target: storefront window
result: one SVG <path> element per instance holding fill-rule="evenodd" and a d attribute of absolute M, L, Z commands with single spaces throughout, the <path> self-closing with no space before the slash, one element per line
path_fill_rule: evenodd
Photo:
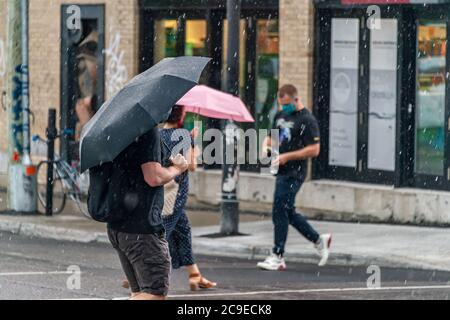
<path fill-rule="evenodd" d="M 371 30 L 370 45 L 370 68 L 369 91 L 369 126 L 368 149 L 368 168 L 370 169 L 395 172 L 396 164 L 396 152 L 397 91 L 397 65 L 398 45 L 397 41 L 398 33 L 398 24 L 397 19 L 380 19 L 381 28 Z"/>
<path fill-rule="evenodd" d="M 185 54 L 187 56 L 207 56 L 206 44 L 207 26 L 206 20 L 186 20 L 186 31 Z"/>
<path fill-rule="evenodd" d="M 279 33 L 278 20 L 258 20 L 257 25 L 256 68 L 256 93 L 255 116 L 257 128 L 262 128 L 266 129 L 271 127 L 275 115 L 277 111 L 277 94 L 279 82 Z"/>
<path fill-rule="evenodd" d="M 253 51 L 256 55 L 255 80 L 255 118 L 257 128 L 270 128 L 277 109 L 277 96 L 279 73 L 279 45 L 278 20 L 271 20 L 265 19 L 256 21 L 256 44 L 254 44 L 257 52 Z M 252 50 L 247 47 L 247 36 L 247 21 L 242 18 L 240 27 L 240 97 L 244 102 L 249 103 L 247 95 L 249 89 L 249 78 L 251 75 L 251 69 L 248 69 L 248 62 L 252 60 L 248 53 Z M 224 75 L 222 83 L 222 89 L 226 90 L 226 85 L 227 49 L 227 35 L 228 31 L 227 22 L 225 19 L 224 24 L 223 51 L 223 67 L 222 74 Z"/>
<path fill-rule="evenodd" d="M 102 29 L 99 18 L 86 18 L 81 20 L 81 29 L 75 32 L 63 34 L 63 53 L 62 57 L 63 75 L 62 80 L 63 82 L 61 120 L 61 128 L 69 130 L 74 134 L 63 135 L 61 149 L 62 156 L 75 166 L 79 163 L 79 146 L 81 134 L 83 128 L 100 108 L 103 102 L 104 90 L 103 85 L 104 73 L 102 53 L 104 49 Z"/>
<path fill-rule="evenodd" d="M 177 41 L 178 25 L 177 20 L 156 20 L 155 23 L 155 28 L 154 51 L 154 62 L 155 64 L 167 57 L 175 57 L 177 54 Z"/>
<path fill-rule="evenodd" d="M 187 20 L 186 22 L 185 43 L 184 52 L 186 56 L 207 56 L 206 40 L 207 34 L 207 25 L 206 20 Z M 187 114 L 185 119 L 184 126 L 186 129 L 190 130 L 194 129 L 195 121 L 201 122 L 204 129 L 206 122 L 204 117 L 194 114 Z M 201 84 L 206 84 L 205 72 L 199 82 Z"/>
<path fill-rule="evenodd" d="M 416 121 L 416 173 L 441 176 L 444 170 L 445 122 L 445 80 L 447 32 L 445 23 L 438 23 L 437 21 L 421 20 L 418 26 L 417 78 L 417 87 L 416 98 L 417 102 Z"/>
<path fill-rule="evenodd" d="M 77 81 L 76 92 L 77 100 L 75 110 L 77 116 L 76 133 L 76 144 L 79 140 L 83 126 L 89 121 L 99 108 L 98 97 L 96 93 L 97 81 L 97 73 L 98 41 L 98 33 L 95 21 L 85 21 L 84 26 L 85 31 L 82 40 L 76 47 L 76 69 Z"/>
<path fill-rule="evenodd" d="M 359 55 L 360 19 L 332 18 L 331 41 L 331 61 L 330 84 L 330 94 L 329 137 L 329 165 L 334 166 L 350 168 L 356 168 L 357 164 L 358 140 L 358 99 L 359 83 L 358 79 L 359 67 Z"/>

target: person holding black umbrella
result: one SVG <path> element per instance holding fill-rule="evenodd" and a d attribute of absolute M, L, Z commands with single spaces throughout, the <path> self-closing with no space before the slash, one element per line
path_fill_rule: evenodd
<path fill-rule="evenodd" d="M 165 299 L 169 289 L 169 278 L 171 267 L 171 263 L 168 244 L 165 237 L 165 229 L 159 214 L 164 203 L 164 193 L 163 186 L 185 172 L 188 168 L 188 163 L 181 154 L 172 159 L 172 166 L 165 168 L 161 166 L 161 158 L 160 135 L 156 127 L 143 135 L 116 158 L 115 163 L 118 170 L 123 170 L 123 175 L 127 180 L 130 190 L 123 190 L 124 200 L 129 208 L 133 208 L 132 213 L 128 219 L 108 224 L 108 236 L 113 246 L 116 250 L 132 291 L 132 300 L 156 300 Z"/>
<path fill-rule="evenodd" d="M 132 291 L 132 300 L 161 300 L 166 298 L 169 289 L 170 255 L 161 213 L 164 205 L 164 190 L 162 186 L 188 170 L 188 163 L 181 154 L 171 158 L 171 166 L 164 168 L 161 164 L 161 141 L 157 125 L 167 120 L 175 103 L 198 83 L 200 76 L 210 59 L 199 57 L 180 57 L 165 59 L 150 69 L 132 79 L 121 91 L 105 103 L 83 129 L 80 147 L 81 163 L 81 173 L 89 169 L 90 183 L 88 199 L 89 213 L 94 220 L 107 223 L 108 235 L 111 243 L 116 250 Z"/>
<path fill-rule="evenodd" d="M 189 175 L 187 171 L 169 183 L 165 185 L 164 190 L 163 222 L 166 233 L 166 238 L 169 244 L 172 268 L 177 269 L 185 267 L 189 277 L 189 286 L 192 291 L 196 291 L 200 289 L 212 289 L 217 287 L 217 283 L 210 281 L 204 277 L 195 261 L 192 245 L 192 235 L 191 228 L 185 208 L 188 199 L 189 183 Z M 163 166 L 173 164 L 167 160 L 181 152 L 185 156 L 189 163 L 189 171 L 194 172 L 197 167 L 196 159 L 199 151 L 198 147 L 194 146 L 194 141 L 199 133 L 197 129 L 193 129 L 191 133 L 183 127 L 186 112 L 184 106 L 175 105 L 169 118 L 160 130 L 162 144 Z M 130 283 L 126 280 L 121 284 L 125 289 L 130 289 Z"/>

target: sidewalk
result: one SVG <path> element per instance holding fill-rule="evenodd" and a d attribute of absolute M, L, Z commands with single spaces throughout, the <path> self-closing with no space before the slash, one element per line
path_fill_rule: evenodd
<path fill-rule="evenodd" d="M 409 267 L 423 269 L 450 271 L 450 230 L 438 228 L 427 228 L 403 226 L 376 225 L 313 221 L 312 223 L 320 232 L 332 232 L 334 237 L 333 248 L 329 263 L 334 265 L 365 266 L 373 264 L 386 267 Z M 246 258 L 263 258 L 269 253 L 272 245 L 272 222 L 266 217 L 243 215 L 241 220 L 248 221 L 240 223 L 240 231 L 248 236 L 224 238 L 207 238 L 202 236 L 218 233 L 220 216 L 217 211 L 189 210 L 190 219 L 193 226 L 194 246 L 196 254 L 219 256 L 228 256 Z M 8 232 L 25 236 L 86 243 L 108 243 L 104 225 L 89 220 L 79 215 L 64 214 L 50 218 L 42 216 L 15 216 L 0 214 L 0 232 Z M 318 259 L 311 244 L 307 243 L 295 230 L 291 230 L 287 248 L 286 260 L 310 263 L 317 263 Z"/>
<path fill-rule="evenodd" d="M 329 232 L 333 233 L 332 253 L 328 264 L 337 265 L 362 266 L 377 265 L 381 267 L 407 267 L 432 270 L 450 271 L 450 230 L 437 228 L 424 228 L 418 227 L 325 222 L 312 221 L 312 225 L 322 233 Z M 272 246 L 273 228 L 271 221 L 262 221 L 240 224 L 240 231 L 250 236 L 218 239 L 203 238 L 199 236 L 216 232 L 218 227 L 206 227 L 194 228 L 193 232 L 195 237 L 194 246 L 196 252 L 204 254 L 224 256 L 237 256 L 247 258 L 263 258 L 269 254 Z M 286 255 L 287 262 L 292 261 L 311 263 L 317 263 L 318 259 L 312 246 L 294 229 L 290 229 Z"/>

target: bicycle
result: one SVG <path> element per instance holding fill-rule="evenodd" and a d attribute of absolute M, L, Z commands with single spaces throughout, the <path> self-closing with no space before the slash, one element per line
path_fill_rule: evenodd
<path fill-rule="evenodd" d="M 37 176 L 43 175 L 47 178 L 47 167 L 51 162 L 53 166 L 53 190 L 53 205 L 52 214 L 60 214 L 64 209 L 68 198 L 72 200 L 77 206 L 80 212 L 88 218 L 91 219 L 87 207 L 87 187 L 89 184 L 89 178 L 88 173 L 80 174 L 78 167 L 73 167 L 66 161 L 61 158 L 57 152 L 55 152 L 54 161 L 50 161 L 48 160 L 40 162 L 37 167 Z M 47 190 L 47 185 L 38 185 L 38 196 L 39 202 L 44 209 L 45 214 L 47 204 L 46 200 Z M 47 147 L 48 141 L 43 139 L 38 135 L 32 136 L 32 141 L 38 145 L 38 147 Z M 72 130 L 64 130 L 62 135 L 73 135 Z M 57 138 L 62 137 L 59 134 Z"/>

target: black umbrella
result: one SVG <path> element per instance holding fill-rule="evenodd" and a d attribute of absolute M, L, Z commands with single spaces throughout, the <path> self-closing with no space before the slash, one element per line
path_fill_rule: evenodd
<path fill-rule="evenodd" d="M 198 83 L 200 76 L 210 59 L 201 57 L 179 57 L 165 59 L 150 69 L 132 79 L 119 93 L 105 103 L 83 129 L 80 146 L 81 172 L 100 164 L 113 161 L 121 152 L 143 134 L 167 119 L 174 104 L 178 101 L 191 89 Z"/>

